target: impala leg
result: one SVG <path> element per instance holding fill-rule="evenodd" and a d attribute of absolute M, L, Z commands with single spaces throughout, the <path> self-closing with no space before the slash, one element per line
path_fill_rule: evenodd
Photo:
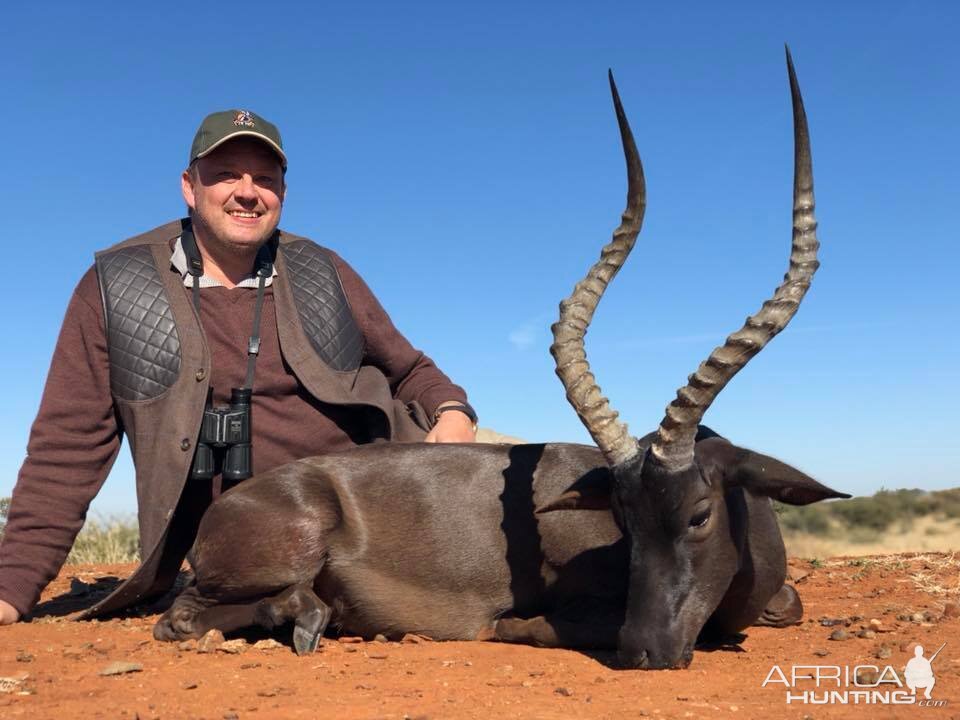
<path fill-rule="evenodd" d="M 208 628 L 197 622 L 199 616 L 215 602 L 202 596 L 197 589 L 196 585 L 191 585 L 184 589 L 154 626 L 153 633 L 155 639 L 163 641 L 173 641 L 201 637 Z"/>
<path fill-rule="evenodd" d="M 195 586 L 188 587 L 164 614 L 154 627 L 153 635 L 157 640 L 171 641 L 201 637 L 212 628 L 225 633 L 245 627 L 258 625 L 271 630 L 290 621 L 294 622 L 294 648 L 299 655 L 315 652 L 332 614 L 332 609 L 320 600 L 308 585 L 294 585 L 275 596 L 240 604 L 220 604 L 201 595 Z"/>
<path fill-rule="evenodd" d="M 556 648 L 616 650 L 620 625 L 573 622 L 553 616 L 538 616 L 530 619 L 516 618 L 502 618 L 495 622 L 492 632 L 481 639 L 490 639 L 506 642 Z"/>
<path fill-rule="evenodd" d="M 317 649 L 320 640 L 332 616 L 332 609 L 321 600 L 308 585 L 299 584 L 289 587 L 277 596 L 260 601 L 257 605 L 255 613 L 256 623 L 270 630 L 292 620 L 294 624 L 293 638 L 295 650 L 299 656 L 312 653 Z"/>
<path fill-rule="evenodd" d="M 785 627 L 795 624 L 801 620 L 803 615 L 803 606 L 798 593 L 792 586 L 785 584 L 770 600 L 759 618 L 755 621 L 754 626 Z"/>

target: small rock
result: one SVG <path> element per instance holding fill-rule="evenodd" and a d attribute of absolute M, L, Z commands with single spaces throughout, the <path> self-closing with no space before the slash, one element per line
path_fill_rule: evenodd
<path fill-rule="evenodd" d="M 811 574 L 810 570 L 792 567 L 788 569 L 788 573 L 789 577 L 794 583 L 798 583 L 806 578 Z"/>
<path fill-rule="evenodd" d="M 856 676 L 858 684 L 862 686 L 865 685 L 869 686 L 872 685 L 876 685 L 879 680 L 879 672 L 876 670 L 864 668 L 860 668 L 857 672 Z"/>
<path fill-rule="evenodd" d="M 265 690 L 258 690 L 256 693 L 257 696 L 264 697 L 275 697 L 279 692 L 275 689 L 269 689 Z"/>
<path fill-rule="evenodd" d="M 354 644 L 363 643 L 364 641 L 362 637 L 348 636 L 342 636 L 338 638 L 338 642 L 345 644 Z"/>
<path fill-rule="evenodd" d="M 822 649 L 818 649 L 813 651 L 813 654 L 818 657 L 825 657 L 829 655 L 830 654 L 828 650 Z"/>
<path fill-rule="evenodd" d="M 32 662 L 34 660 L 34 656 L 28 652 L 21 650 L 17 652 L 16 659 L 17 662 L 26 663 Z"/>
<path fill-rule="evenodd" d="M 227 712 L 222 716 L 223 720 L 239 720 L 239 715 L 234 712 Z"/>
<path fill-rule="evenodd" d="M 82 657 L 84 653 L 81 649 L 68 647 L 62 651 L 62 655 L 67 658 L 71 658 L 76 659 Z"/>
<path fill-rule="evenodd" d="M 247 642 L 243 639 L 236 639 L 222 642 L 216 649 L 219 652 L 223 652 L 229 654 L 239 654 L 245 652 L 248 648 Z"/>
<path fill-rule="evenodd" d="M 211 629 L 201 637 L 197 644 L 197 652 L 202 653 L 207 653 L 214 652 L 225 640 L 223 633 L 216 629 Z"/>
<path fill-rule="evenodd" d="M 276 640 L 271 638 L 268 638 L 257 641 L 251 646 L 257 650 L 267 650 L 282 649 L 286 646 Z"/>
<path fill-rule="evenodd" d="M 856 634 L 858 638 L 869 639 L 875 637 L 876 633 L 871 629 L 865 628 L 860 630 Z"/>
<path fill-rule="evenodd" d="M 179 642 L 177 645 L 177 648 L 182 651 L 196 651 L 198 646 L 198 641 L 195 639 L 190 639 Z"/>
<path fill-rule="evenodd" d="M 251 662 L 247 663 L 240 664 L 240 670 L 251 669 L 256 668 L 261 666 L 261 662 Z"/>
<path fill-rule="evenodd" d="M 689 701 L 689 696 L 682 695 L 678 695 L 677 697 L 676 695 L 676 700 L 681 701 Z"/>
<path fill-rule="evenodd" d="M 196 689 L 199 685 L 198 682 L 190 680 L 192 681 L 186 681 L 181 684 L 181 687 L 186 690 Z"/>
<path fill-rule="evenodd" d="M 882 645 L 874 651 L 874 656 L 879 659 L 889 659 L 892 655 L 892 651 L 890 647 L 886 645 Z"/>
<path fill-rule="evenodd" d="M 847 640 L 850 636 L 848 632 L 842 628 L 838 628 L 831 633 L 828 640 L 840 641 Z"/>
<path fill-rule="evenodd" d="M 827 627 L 831 627 L 845 624 L 845 619 L 832 618 L 828 618 L 824 617 L 819 620 L 821 626 Z"/>
<path fill-rule="evenodd" d="M 108 665 L 99 672 L 99 675 L 106 676 L 120 675 L 142 671 L 143 667 L 141 664 L 137 663 L 117 661 Z"/>
<path fill-rule="evenodd" d="M 370 659 L 375 659 L 380 660 L 387 659 L 388 655 L 383 652 L 378 652 L 368 652 L 366 656 Z"/>
<path fill-rule="evenodd" d="M 348 645 L 343 648 L 343 652 L 349 653 L 353 653 L 357 652 L 357 647 L 354 645 Z"/>
<path fill-rule="evenodd" d="M 943 610 L 943 618 L 953 618 L 960 617 L 960 604 L 954 603 L 945 603 Z"/>
<path fill-rule="evenodd" d="M 876 632 L 883 632 L 883 626 L 882 621 L 876 618 L 874 618 L 869 621 L 869 627 Z"/>
<path fill-rule="evenodd" d="M 923 614 L 923 621 L 930 623 L 935 623 L 938 619 L 934 613 L 930 611 L 925 611 Z"/>
<path fill-rule="evenodd" d="M 564 687 L 557 687 L 554 691 L 555 694 L 560 695 L 566 697 L 570 697 L 573 693 L 568 688 Z"/>
<path fill-rule="evenodd" d="M 8 677 L 0 677 L 0 694 L 11 694 L 20 691 L 23 685 L 23 680 L 18 678 Z"/>
<path fill-rule="evenodd" d="M 385 643 L 389 642 L 387 637 L 384 635 L 379 633 L 374 636 L 374 637 L 373 641 L 379 643 Z"/>
<path fill-rule="evenodd" d="M 924 613 L 916 612 L 909 616 L 910 621 L 918 623 L 925 621 Z"/>

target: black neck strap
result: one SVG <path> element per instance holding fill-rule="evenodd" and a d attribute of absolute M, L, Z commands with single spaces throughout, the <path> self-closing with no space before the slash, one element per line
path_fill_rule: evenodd
<path fill-rule="evenodd" d="M 266 281 L 273 273 L 273 265 L 268 246 L 264 245 L 258 253 L 256 262 L 257 268 L 258 286 L 254 312 L 253 325 L 247 348 L 248 352 L 247 372 L 243 389 L 253 389 L 255 366 L 261 343 L 260 328 Z M 200 320 L 200 279 L 203 275 L 203 262 L 194 236 L 190 228 L 185 228 L 181 236 L 181 245 L 187 258 L 188 272 L 192 277 L 192 298 L 199 322 Z"/>

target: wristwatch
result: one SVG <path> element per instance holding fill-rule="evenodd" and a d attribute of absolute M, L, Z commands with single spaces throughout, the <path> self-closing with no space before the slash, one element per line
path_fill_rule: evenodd
<path fill-rule="evenodd" d="M 469 418 L 473 425 L 474 433 L 477 429 L 478 417 L 473 407 L 466 403 L 457 403 L 453 404 L 447 404 L 437 408 L 433 418 L 434 424 L 439 421 L 441 414 L 446 411 L 458 411 L 464 413 Z"/>

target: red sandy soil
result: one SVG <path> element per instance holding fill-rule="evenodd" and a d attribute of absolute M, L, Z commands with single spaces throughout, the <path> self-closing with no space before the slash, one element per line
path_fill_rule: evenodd
<path fill-rule="evenodd" d="M 0 629 L 0 718 L 250 719 L 273 718 L 649 718 L 960 718 L 960 557 L 940 552 L 813 562 L 792 560 L 789 569 L 806 607 L 803 622 L 787 629 L 751 628 L 739 646 L 697 651 L 689 669 L 669 671 L 617 670 L 612 655 L 478 642 L 345 642 L 327 638 L 314 656 L 296 657 L 286 636 L 278 636 L 285 645 L 265 648 L 252 645 L 266 636 L 248 633 L 237 652 L 198 652 L 195 640 L 182 645 L 154 641 L 150 630 L 157 617 L 155 609 L 104 622 L 77 622 L 64 618 L 65 613 L 86 605 L 134 568 L 130 566 L 69 566 L 47 590 L 32 622 Z M 806 705 L 786 702 L 786 689 L 781 681 L 762 686 L 775 664 L 789 676 L 792 665 L 891 666 L 900 674 L 918 641 L 928 656 L 946 642 L 933 667 L 937 682 L 931 697 L 946 705 Z M 100 674 L 117 661 L 138 666 L 138 670 L 115 675 Z M 874 636 L 857 636 L 873 619 L 880 623 Z M 847 640 L 828 639 L 839 628 L 851 635 Z M 889 658 L 876 657 L 884 645 L 890 650 Z M 795 690 L 815 689 L 809 680 Z"/>

